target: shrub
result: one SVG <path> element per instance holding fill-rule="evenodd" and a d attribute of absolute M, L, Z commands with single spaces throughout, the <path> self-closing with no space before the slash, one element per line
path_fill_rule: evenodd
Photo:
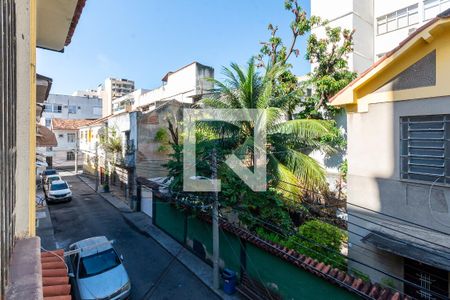
<path fill-rule="evenodd" d="M 347 238 L 347 234 L 342 230 L 334 226 L 318 220 L 313 220 L 305 223 L 298 228 L 298 233 L 290 238 L 288 242 L 289 246 L 299 252 L 324 263 L 329 264 L 342 270 L 346 270 L 346 260 L 344 256 L 340 254 L 341 248 L 343 243 Z"/>

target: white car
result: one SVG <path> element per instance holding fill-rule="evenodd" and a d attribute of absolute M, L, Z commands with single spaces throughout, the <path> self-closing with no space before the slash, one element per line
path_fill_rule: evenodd
<path fill-rule="evenodd" d="M 46 185 L 50 185 L 53 181 L 62 180 L 60 176 L 56 174 L 52 175 L 49 175 L 45 177 L 45 181 L 44 184 Z"/>
<path fill-rule="evenodd" d="M 99 299 L 120 300 L 129 298 L 131 291 L 131 286 L 128 274 L 122 263 L 123 258 L 118 255 L 112 246 L 112 242 L 108 240 L 105 236 L 98 236 L 85 239 L 70 245 L 69 251 L 74 253 L 68 258 L 69 273 L 72 283 L 75 288 L 75 298 L 83 300 L 94 299 Z"/>
<path fill-rule="evenodd" d="M 69 186 L 66 181 L 60 180 L 56 180 L 49 184 L 47 190 L 46 194 L 46 198 L 48 202 L 70 201 L 72 200 L 72 193 Z"/>

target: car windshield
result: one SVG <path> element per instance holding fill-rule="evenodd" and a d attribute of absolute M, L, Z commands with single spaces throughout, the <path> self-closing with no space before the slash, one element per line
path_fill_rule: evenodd
<path fill-rule="evenodd" d="M 84 278 L 94 276 L 100 274 L 109 270 L 121 264 L 121 262 L 115 251 L 111 247 L 111 249 L 85 257 L 81 258 L 80 262 L 79 277 Z"/>
<path fill-rule="evenodd" d="M 52 184 L 50 190 L 54 191 L 68 189 L 68 187 L 66 183 L 60 183 L 58 184 Z"/>
<path fill-rule="evenodd" d="M 56 170 L 47 170 L 43 172 L 45 173 L 44 174 L 48 176 L 48 175 L 52 175 L 56 174 Z"/>
<path fill-rule="evenodd" d="M 62 180 L 58 177 L 51 177 L 48 179 L 51 184 L 52 182 L 58 180 Z"/>

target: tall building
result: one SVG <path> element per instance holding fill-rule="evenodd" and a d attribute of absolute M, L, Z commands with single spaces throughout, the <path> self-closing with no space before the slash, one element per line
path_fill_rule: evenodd
<path fill-rule="evenodd" d="M 121 97 L 134 91 L 135 89 L 135 85 L 134 81 L 126 79 L 107 78 L 104 83 L 99 85 L 97 91 L 98 91 L 98 95 L 102 100 L 102 116 L 104 117 L 112 114 L 112 101 L 117 98 Z"/>
<path fill-rule="evenodd" d="M 386 53 L 395 48 L 398 44 L 412 33 L 437 15 L 450 7 L 450 0 L 364 0 L 341 0 L 337 6 L 334 0 L 311 0 L 311 14 L 329 20 L 329 26 L 334 27 L 340 27 L 348 29 L 355 29 L 354 40 L 354 51 L 349 57 L 349 67 L 360 74 Z M 324 34 L 324 28 L 319 27 L 312 30 L 319 37 Z"/>

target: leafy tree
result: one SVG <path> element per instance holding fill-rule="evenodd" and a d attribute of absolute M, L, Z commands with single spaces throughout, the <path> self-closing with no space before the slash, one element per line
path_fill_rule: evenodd
<path fill-rule="evenodd" d="M 262 109 L 266 111 L 267 117 L 267 144 L 268 172 L 271 176 L 270 183 L 291 197 L 290 192 L 301 193 L 295 186 L 300 185 L 309 189 L 326 188 L 326 183 L 324 170 L 315 160 L 307 155 L 310 150 L 321 147 L 320 140 L 329 134 L 331 125 L 328 121 L 318 120 L 287 120 L 282 108 L 273 106 L 280 102 L 274 90 L 274 84 L 285 69 L 281 65 L 276 65 L 269 69 L 263 74 L 258 73 L 254 59 L 250 59 L 246 69 L 241 69 L 237 64 L 231 64 L 231 68 L 224 68 L 224 74 L 226 78 L 223 82 L 214 79 L 217 89 L 213 96 L 200 101 L 201 106 L 220 109 Z M 234 153 L 243 158 L 247 155 L 252 155 L 254 122 L 240 122 L 236 124 L 231 124 L 217 121 L 212 128 L 220 135 L 220 139 L 228 142 L 232 147 Z"/>
<path fill-rule="evenodd" d="M 109 164 L 111 163 L 112 167 L 111 173 L 114 174 L 116 164 L 118 159 L 118 155 L 122 153 L 122 140 L 120 135 L 118 132 L 117 128 L 113 127 L 103 127 L 99 132 L 99 146 L 104 150 L 105 154 L 105 169 L 106 179 L 105 190 L 109 189 L 110 173 L 110 168 Z"/>
<path fill-rule="evenodd" d="M 312 88 L 312 95 L 305 98 L 302 104 L 303 110 L 300 114 L 300 117 L 321 118 L 332 119 L 339 110 L 329 104 L 329 99 L 346 86 L 358 75 L 354 72 L 349 71 L 348 64 L 348 56 L 353 50 L 353 37 L 354 31 L 339 28 L 341 27 L 332 28 L 326 25 L 325 30 L 325 38 L 318 38 L 314 33 L 309 37 L 307 45 L 306 58 L 312 63 L 314 67 L 313 71 L 308 75 L 309 79 L 303 83 L 303 86 Z"/>

